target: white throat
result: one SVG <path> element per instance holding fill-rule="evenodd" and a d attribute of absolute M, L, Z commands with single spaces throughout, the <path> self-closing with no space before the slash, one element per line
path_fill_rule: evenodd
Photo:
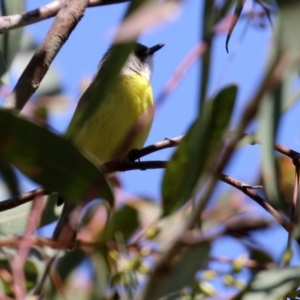
<path fill-rule="evenodd" d="M 139 74 L 143 76 L 148 80 L 150 81 L 151 79 L 152 74 L 153 70 L 153 56 L 151 55 L 152 56 L 147 56 L 144 62 L 145 63 L 140 63 L 137 65 L 136 65 L 130 61 L 130 62 L 125 64 L 122 70 L 122 74 L 129 75 Z"/>

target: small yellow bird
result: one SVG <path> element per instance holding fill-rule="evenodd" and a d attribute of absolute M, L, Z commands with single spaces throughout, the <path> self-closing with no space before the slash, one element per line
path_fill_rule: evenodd
<path fill-rule="evenodd" d="M 153 97 L 151 83 L 150 83 L 153 67 L 153 54 L 164 46 L 164 44 L 158 44 L 149 48 L 141 44 L 137 43 L 133 51 L 129 56 L 122 69 L 119 75 L 115 86 L 107 97 L 84 123 L 82 127 L 71 137 L 71 141 L 82 151 L 87 154 L 98 163 L 103 163 L 122 158 L 131 150 L 141 148 L 144 144 L 148 136 L 151 126 L 152 120 L 145 126 L 133 137 L 128 140 L 128 136 L 137 124 L 139 120 L 153 105 Z M 71 214 L 76 205 L 66 199 L 62 213 L 54 232 L 53 236 L 54 240 L 69 241 L 75 240 L 78 221 Z M 73 119 L 86 101 L 99 101 L 100 95 L 92 94 L 93 88 L 88 88 L 82 95 L 78 103 Z M 97 72 L 101 72 L 101 65 L 110 54 L 110 48 L 101 61 Z M 95 75 L 91 83 L 91 87 L 98 84 Z"/>

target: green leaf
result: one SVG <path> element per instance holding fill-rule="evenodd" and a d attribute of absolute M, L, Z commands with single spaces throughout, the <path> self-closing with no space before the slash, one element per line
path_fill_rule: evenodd
<path fill-rule="evenodd" d="M 276 5 L 275 0 L 260 0 L 260 1 L 256 0 L 256 2 L 260 4 L 261 1 L 263 3 L 264 4 L 274 8 Z"/>
<path fill-rule="evenodd" d="M 157 278 L 158 284 L 158 288 L 147 295 L 144 295 L 143 300 L 147 299 L 148 300 L 161 299 L 164 295 L 168 299 L 168 295 L 180 290 L 185 287 L 193 285 L 195 277 L 195 275 L 200 269 L 205 268 L 209 260 L 209 255 L 211 247 L 209 243 L 202 243 L 191 247 L 178 259 L 174 265 L 167 269 L 162 271 L 164 279 Z M 168 275 L 166 276 L 165 272 L 168 272 Z"/>
<path fill-rule="evenodd" d="M 98 252 L 91 256 L 91 261 L 93 264 L 94 277 L 93 284 L 93 289 L 92 294 L 90 299 L 107 299 L 107 288 L 109 275 L 109 265 L 106 259 L 107 255 L 106 251 L 100 252 Z"/>
<path fill-rule="evenodd" d="M 300 268 L 289 268 L 273 269 L 265 271 L 261 271 L 256 275 L 248 286 L 247 290 L 235 299 L 248 300 L 253 300 L 251 299 L 260 300 L 264 300 L 285 299 L 281 297 L 284 297 L 299 281 L 299 277 Z"/>
<path fill-rule="evenodd" d="M 73 250 L 65 253 L 65 255 L 61 258 L 60 258 L 58 263 L 56 267 L 56 270 L 60 276 L 63 281 L 67 278 L 74 269 L 79 266 L 80 263 L 84 260 L 86 256 L 84 252 L 80 250 L 76 249 Z"/>
<path fill-rule="evenodd" d="M 233 31 L 237 23 L 243 9 L 245 1 L 243 0 L 237 0 L 236 2 L 236 6 L 234 12 L 234 14 L 231 20 L 230 28 L 229 28 L 225 43 L 226 51 L 229 52 L 228 47 L 229 41 Z"/>
<path fill-rule="evenodd" d="M 276 140 L 276 134 L 278 126 L 280 114 L 282 108 L 281 99 L 281 88 L 279 87 L 276 92 L 272 95 L 268 93 L 263 100 L 260 107 L 258 115 L 259 119 L 259 123 L 258 138 L 261 142 L 262 150 L 262 169 L 263 185 L 269 201 L 278 205 L 281 197 L 278 188 L 279 184 L 279 179 L 278 168 L 275 156 L 274 147 Z"/>
<path fill-rule="evenodd" d="M 0 276 L 1 284 L 0 291 L 4 294 L 8 296 L 13 296 L 13 292 L 12 292 L 10 284 L 1 277 L 3 276 Z M 4 253 L 0 252 L 0 261 L 1 267 L 2 269 L 8 271 L 12 276 L 11 272 L 11 268 L 10 265 L 8 261 L 8 258 Z"/>
<path fill-rule="evenodd" d="M 4 160 L 0 158 L 0 174 L 8 188 L 11 196 L 14 197 L 20 194 L 19 186 L 18 184 L 18 180 L 14 171 L 11 165 Z"/>
<path fill-rule="evenodd" d="M 300 4 L 298 0 L 288 0 L 290 1 L 282 0 L 277 1 L 279 8 L 279 24 L 277 38 L 279 43 L 280 49 L 286 49 L 298 51 L 300 47 L 300 38 L 299 33 L 300 21 L 299 17 L 300 11 Z"/>
<path fill-rule="evenodd" d="M 35 287 L 37 283 L 38 277 L 38 268 L 36 265 L 37 261 L 29 259 L 27 259 L 25 263 L 24 271 L 25 271 L 26 280 L 26 284 L 27 290 L 33 290 Z"/>
<path fill-rule="evenodd" d="M 190 211 L 184 210 L 178 210 L 169 216 L 163 218 L 159 220 L 159 222 L 154 225 L 150 226 L 146 233 L 146 236 L 154 241 L 159 251 L 164 252 L 168 250 L 173 245 L 175 236 L 178 236 L 178 233 L 183 232 L 186 221 L 190 214 Z M 148 236 L 150 232 L 150 238 Z"/>
<path fill-rule="evenodd" d="M 57 210 L 57 197 L 59 196 L 52 194 L 54 195 L 51 195 L 44 197 L 44 201 L 46 202 L 43 210 L 39 226 L 39 228 L 44 226 L 48 225 L 57 220 L 58 216 Z"/>
<path fill-rule="evenodd" d="M 4 75 L 9 68 L 15 56 L 20 48 L 21 37 L 23 32 L 23 28 L 17 28 L 19 29 L 14 29 L 4 33 L 0 35 L 0 78 Z M 25 2 L 21 0 L 2 0 L 1 3 L 1 8 L 2 16 L 12 15 L 21 13 L 25 11 Z"/>
<path fill-rule="evenodd" d="M 1 234 L 10 235 L 17 235 L 23 234 L 24 230 L 26 227 L 28 216 L 30 212 L 32 205 L 33 204 L 29 202 L 20 206 L 1 212 L 0 227 L 0 232 Z"/>
<path fill-rule="evenodd" d="M 199 177 L 207 164 L 214 153 L 222 138 L 224 130 L 227 128 L 235 102 L 237 92 L 237 88 L 234 84 L 224 89 L 211 101 L 207 101 L 205 107 L 205 113 L 193 123 L 185 137 L 175 151 L 167 167 L 162 184 L 162 188 L 164 216 L 168 215 L 183 205 L 192 196 Z"/>
<path fill-rule="evenodd" d="M 229 9 L 230 10 L 234 3 L 236 3 L 236 0 L 225 0 L 227 1 L 223 1 L 222 7 L 221 7 L 219 12 L 220 18 L 222 18 L 227 14 L 229 13 Z"/>
<path fill-rule="evenodd" d="M 273 259 L 268 252 L 262 250 L 257 248 L 250 248 L 250 256 L 249 258 L 257 262 L 262 263 L 266 263 L 275 261 Z"/>
<path fill-rule="evenodd" d="M 129 206 L 125 205 L 115 212 L 111 219 L 108 223 L 103 234 L 102 239 L 105 240 L 114 240 L 116 236 L 116 234 L 121 234 L 122 237 L 125 241 L 130 238 L 130 237 L 138 227 L 139 225 L 138 214 L 137 210 Z"/>
<path fill-rule="evenodd" d="M 21 171 L 31 179 L 44 187 L 47 191 L 55 191 L 75 201 L 78 201 L 85 197 L 92 189 L 94 197 L 102 197 L 111 203 L 113 202 L 113 194 L 104 176 L 96 166 L 87 159 L 69 142 L 63 138 L 56 135 L 47 129 L 38 126 L 21 117 L 18 117 L 10 111 L 4 110 L 0 110 L 0 156 L 16 166 Z"/>
<path fill-rule="evenodd" d="M 76 249 L 73 250 L 65 253 L 63 257 L 59 259 L 58 263 L 56 265 L 56 273 L 59 278 L 64 285 L 64 290 L 67 294 L 68 292 L 68 280 L 67 280 L 73 271 L 83 262 L 86 257 L 85 253 L 80 250 Z M 56 299 L 55 296 L 58 293 L 57 288 L 48 282 L 48 284 L 46 288 L 46 295 L 45 299 Z"/>
<path fill-rule="evenodd" d="M 34 256 L 33 258 L 31 254 L 26 261 L 24 265 L 24 271 L 26 283 L 26 287 L 27 291 L 31 291 L 36 285 L 41 271 L 40 264 Z M 0 259 L 1 269 L 6 271 L 12 275 L 11 272 L 11 265 L 9 261 L 12 257 L 11 256 L 12 253 L 8 254 L 9 255 L 2 253 L 0 255 Z M 8 296 L 8 295 L 13 296 L 13 293 L 11 289 L 11 285 L 7 284 L 7 282 L 3 280 L 1 283 L 0 290 L 3 293 Z M 10 251 L 12 252 L 16 255 L 17 255 L 17 251 Z M 0 275 L 0 281 L 2 278 L 1 277 Z"/>
<path fill-rule="evenodd" d="M 208 84 L 209 84 L 210 72 L 211 56 L 212 52 L 211 43 L 211 36 L 213 28 L 215 24 L 215 20 L 214 1 L 206 1 L 202 4 L 204 5 L 202 21 L 202 33 L 201 39 L 206 42 L 206 50 L 202 56 L 202 63 L 200 69 L 201 77 L 201 81 L 200 85 L 201 87 L 199 101 L 199 110 L 202 114 L 202 109 L 204 105 L 207 94 Z"/>

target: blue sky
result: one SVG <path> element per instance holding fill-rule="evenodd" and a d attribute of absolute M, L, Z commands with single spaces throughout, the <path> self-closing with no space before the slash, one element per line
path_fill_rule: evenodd
<path fill-rule="evenodd" d="M 53 127 L 60 131 L 65 129 L 71 117 L 79 95 L 79 85 L 83 78 L 92 76 L 100 59 L 112 40 L 111 29 L 115 28 L 122 17 L 127 4 L 116 5 L 87 9 L 84 17 L 74 31 L 56 58 L 54 64 L 58 71 L 66 93 L 73 101 L 70 109 L 66 112 L 54 113 L 51 119 Z M 268 58 L 268 51 L 273 39 L 272 31 L 268 23 L 265 29 L 259 29 L 249 22 L 246 34 L 242 34 L 247 21 L 243 20 L 238 25 L 234 32 L 229 45 L 230 53 L 225 52 L 225 35 L 220 35 L 215 38 L 213 51 L 212 72 L 209 91 L 210 95 L 228 84 L 236 83 L 239 87 L 238 101 L 233 119 L 233 126 L 237 121 L 241 111 L 254 92 L 264 73 Z M 196 44 L 199 40 L 200 36 L 201 1 L 191 0 L 183 1 L 184 5 L 180 14 L 173 20 L 142 36 L 139 41 L 149 46 L 164 42 L 166 46 L 155 55 L 155 69 L 152 81 L 153 85 L 154 95 L 158 95 L 169 78 L 173 73 L 179 63 Z M 146 144 L 151 144 L 166 137 L 171 138 L 184 134 L 195 117 L 199 90 L 199 64 L 197 63 L 190 70 L 173 94 L 169 96 L 163 105 L 156 113 L 152 129 Z M 149 198 L 159 199 L 162 171 L 137 171 L 127 172 L 120 175 L 126 191 L 131 193 Z M 259 163 L 260 150 L 258 146 L 248 146 L 238 151 L 231 163 L 226 169 L 226 173 L 242 181 L 250 183 L 257 178 Z M 278 141 L 293 149 L 298 150 L 300 141 L 298 127 L 294 125 L 299 123 L 299 103 L 293 109 L 283 116 L 278 136 Z M 257 237 L 260 243 L 272 251 L 276 257 L 280 256 L 286 244 L 286 236 L 284 231 L 280 228 Z M 53 19 L 29 26 L 26 29 L 37 41 L 41 43 Z M 232 247 L 232 241 L 227 239 L 214 248 L 217 253 L 233 257 L 244 250 L 237 246 Z M 163 150 L 146 158 L 164 160 L 169 158 L 173 150 Z M 27 8 L 32 9 L 39 5 L 47 4 L 48 1 L 27 0 Z M 220 184 L 215 194 L 216 195 L 232 189 L 224 184 Z M 258 214 L 266 214 L 258 209 Z"/>

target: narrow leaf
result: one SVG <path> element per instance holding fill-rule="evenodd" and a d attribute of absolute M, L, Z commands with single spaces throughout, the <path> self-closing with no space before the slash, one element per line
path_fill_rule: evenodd
<path fill-rule="evenodd" d="M 244 6 L 245 0 L 237 0 L 236 2 L 236 6 L 234 12 L 231 22 L 226 39 L 225 45 L 227 53 L 229 52 L 228 47 L 229 41 L 233 31 L 238 21 Z"/>
<path fill-rule="evenodd" d="M 210 244 L 206 243 L 202 243 L 189 248 L 177 262 L 172 266 L 166 270 L 163 271 L 164 275 L 166 275 L 165 272 L 169 272 L 168 276 L 167 276 L 163 276 L 164 280 L 160 280 L 158 286 L 160 287 L 156 290 L 152 291 L 151 295 L 148 295 L 142 299 L 152 300 L 157 299 L 161 299 L 164 295 L 165 299 L 169 299 L 168 295 L 180 290 L 185 287 L 193 285 L 195 277 L 195 275 L 201 268 L 205 268 L 209 259 L 210 248 Z"/>
<path fill-rule="evenodd" d="M 279 8 L 280 13 L 279 16 L 279 22 L 277 38 L 279 43 L 280 49 L 288 50 L 287 49 L 298 51 L 300 47 L 300 40 L 299 33 L 300 21 L 299 17 L 300 11 L 300 4 L 298 0 L 291 0 L 287 1 L 283 0 L 279 0 L 277 1 Z"/>
<path fill-rule="evenodd" d="M 29 202 L 20 206 L 1 212 L 0 227 L 0 232 L 1 234 L 10 235 L 17 235 L 23 234 L 27 224 L 28 216 L 30 212 L 32 205 L 33 204 Z"/>
<path fill-rule="evenodd" d="M 278 187 L 279 178 L 278 169 L 275 157 L 274 148 L 275 141 L 276 135 L 281 109 L 281 88 L 279 87 L 277 91 L 273 95 L 267 94 L 262 102 L 261 106 L 259 110 L 259 123 L 258 138 L 261 142 L 262 148 L 262 175 L 265 189 L 268 199 L 272 202 L 278 205 L 280 198 Z"/>
<path fill-rule="evenodd" d="M 22 27 L 17 29 L 11 30 L 0 35 L 0 77 L 2 77 L 9 68 L 15 56 L 20 48 L 20 44 L 23 31 Z M 1 8 L 2 16 L 12 15 L 22 13 L 25 9 L 25 1 L 21 0 L 2 0 L 1 3 Z"/>
<path fill-rule="evenodd" d="M 121 234 L 122 238 L 126 241 L 131 235 L 137 229 L 139 225 L 138 214 L 137 210 L 129 206 L 126 205 L 121 208 L 115 212 L 113 216 L 107 225 L 103 234 L 103 235 L 102 239 L 106 240 L 110 240 L 114 239 L 116 234 Z"/>
<path fill-rule="evenodd" d="M 257 300 L 266 300 L 283 299 L 282 297 L 286 295 L 294 286 L 299 280 L 299 276 L 300 268 L 283 268 L 279 269 L 273 269 L 259 272 L 253 279 L 251 283 L 248 285 L 247 290 L 235 299 L 250 300 L 254 299 Z"/>
<path fill-rule="evenodd" d="M 202 26 L 201 39 L 205 42 L 206 46 L 206 50 L 202 56 L 202 63 L 200 69 L 201 77 L 200 88 L 201 86 L 199 101 L 199 112 L 202 113 L 202 109 L 206 98 L 210 75 L 210 69 L 212 49 L 211 45 L 212 43 L 211 35 L 215 24 L 215 20 L 214 1 L 204 1 L 203 3 L 204 5 L 202 21 Z"/>
<path fill-rule="evenodd" d="M 70 275 L 75 269 L 79 267 L 86 257 L 86 256 L 81 250 L 75 249 L 74 250 L 66 253 L 65 254 L 62 258 L 60 258 L 56 266 L 56 276 L 59 276 L 60 281 L 63 285 L 64 283 L 64 287 L 65 293 L 69 291 L 67 283 L 68 283 L 68 279 Z M 56 299 L 55 296 L 57 296 L 58 291 L 56 287 L 51 284 L 49 284 L 47 288 L 47 293 L 50 293 L 45 297 L 48 299 Z"/>
<path fill-rule="evenodd" d="M 19 186 L 18 184 L 18 180 L 16 176 L 15 172 L 12 166 L 4 160 L 0 158 L 0 174 L 8 188 L 10 193 L 11 197 L 14 197 L 20 194 Z"/>
<path fill-rule="evenodd" d="M 58 196 L 54 194 L 44 197 L 45 205 L 42 214 L 39 226 L 39 228 L 44 226 L 48 225 L 57 220 L 58 216 L 57 212 L 56 214 L 57 206 L 57 198 Z"/>
<path fill-rule="evenodd" d="M 112 192 L 104 176 L 96 166 L 87 159 L 69 142 L 53 133 L 46 128 L 42 128 L 22 118 L 15 115 L 10 111 L 4 110 L 0 110 L 0 156 L 16 166 L 22 172 L 34 181 L 41 185 L 49 191 L 55 191 L 75 201 L 78 201 L 85 197 L 92 190 L 95 197 L 102 197 L 111 203 L 113 200 Z"/>
<path fill-rule="evenodd" d="M 163 207 L 164 211 L 163 215 L 165 216 L 173 212 L 185 203 L 192 195 L 199 177 L 222 139 L 223 133 L 228 126 L 235 101 L 237 92 L 237 88 L 234 84 L 224 89 L 211 101 L 207 101 L 205 107 L 205 113 L 193 123 L 185 137 L 175 151 L 170 162 L 168 164 L 162 183 Z"/>

